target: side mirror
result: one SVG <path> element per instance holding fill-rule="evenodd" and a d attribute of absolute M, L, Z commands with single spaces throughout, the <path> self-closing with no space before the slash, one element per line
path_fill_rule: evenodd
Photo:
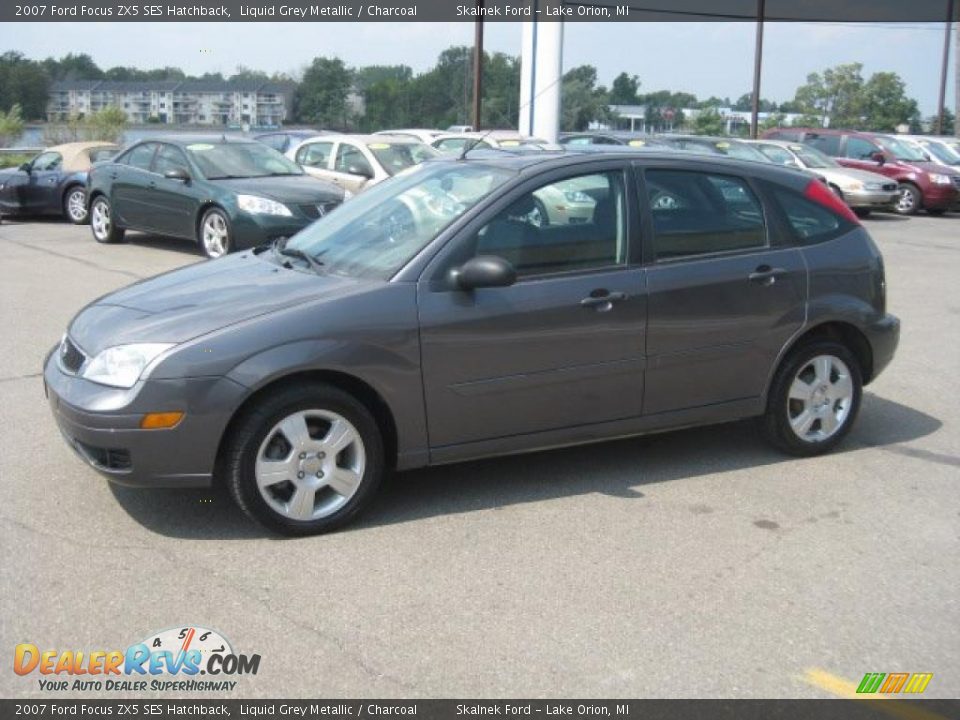
<path fill-rule="evenodd" d="M 870 154 L 870 159 L 876 162 L 880 165 L 885 164 L 886 159 L 884 153 L 879 151 L 877 151 Z"/>
<path fill-rule="evenodd" d="M 164 173 L 164 177 L 168 179 L 180 181 L 185 183 L 190 181 L 191 177 L 188 171 L 183 168 L 175 168 L 168 170 Z"/>
<path fill-rule="evenodd" d="M 369 180 L 373 178 L 373 174 L 372 170 L 368 167 L 364 167 L 353 165 L 348 167 L 347 173 L 353 175 L 363 177 Z"/>
<path fill-rule="evenodd" d="M 450 273 L 453 284 L 463 290 L 470 290 L 489 287 L 505 287 L 514 284 L 517 278 L 516 270 L 508 261 L 498 256 L 482 255 L 471 259 Z"/>
<path fill-rule="evenodd" d="M 32 173 L 32 162 L 25 162 L 20 165 L 18 169 L 27 173 Z"/>

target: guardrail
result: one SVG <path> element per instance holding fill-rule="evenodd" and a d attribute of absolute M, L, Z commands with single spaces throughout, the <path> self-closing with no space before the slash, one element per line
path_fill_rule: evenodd
<path fill-rule="evenodd" d="M 36 154 L 43 151 L 44 147 L 21 147 L 17 148 L 0 148 L 0 157 L 7 155 L 27 155 Z"/>

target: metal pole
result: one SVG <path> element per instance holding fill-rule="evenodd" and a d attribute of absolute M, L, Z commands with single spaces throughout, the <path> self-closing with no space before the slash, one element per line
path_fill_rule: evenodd
<path fill-rule="evenodd" d="M 937 114 L 935 126 L 935 132 L 938 136 L 944 134 L 945 99 L 948 67 L 951 39 L 951 27 L 954 17 L 954 0 L 948 0 L 947 5 L 947 12 L 943 52 Z"/>
<path fill-rule="evenodd" d="M 753 87 L 750 135 L 755 139 L 758 137 L 758 120 L 760 97 L 761 74 L 762 64 L 763 40 L 765 5 L 765 0 L 757 0 L 757 21 Z"/>
<path fill-rule="evenodd" d="M 481 127 L 482 93 L 482 70 L 483 48 L 483 21 L 479 20 L 475 22 L 475 33 L 473 71 L 473 127 L 475 131 L 479 131 Z M 477 0 L 477 8 L 482 11 L 484 4 L 484 0 Z"/>

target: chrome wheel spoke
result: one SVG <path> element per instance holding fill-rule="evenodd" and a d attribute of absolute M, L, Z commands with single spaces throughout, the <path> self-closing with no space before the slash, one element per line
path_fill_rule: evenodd
<path fill-rule="evenodd" d="M 788 397 L 792 400 L 798 400 L 806 403 L 809 399 L 812 391 L 811 386 L 798 377 L 794 379 L 794 380 L 789 389 Z"/>
<path fill-rule="evenodd" d="M 829 383 L 830 381 L 832 366 L 831 358 L 824 356 L 820 356 L 815 359 L 813 364 L 816 378 L 819 383 Z"/>
<path fill-rule="evenodd" d="M 255 472 L 258 485 L 262 488 L 269 487 L 288 480 L 292 481 L 296 475 L 296 471 L 289 459 L 280 461 L 270 460 L 262 458 L 257 461 Z"/>
<path fill-rule="evenodd" d="M 352 469 L 338 467 L 329 473 L 326 479 L 329 486 L 339 495 L 344 498 L 349 498 L 354 494 L 362 479 L 360 475 Z"/>
<path fill-rule="evenodd" d="M 840 422 L 834 410 L 832 408 L 820 418 L 820 429 L 822 433 L 828 436 L 833 434 L 839 426 Z"/>
<path fill-rule="evenodd" d="M 280 425 L 279 430 L 295 450 L 302 450 L 312 442 L 306 422 L 306 418 L 304 414 L 300 413 L 286 418 Z"/>
<path fill-rule="evenodd" d="M 313 518 L 315 501 L 315 489 L 304 485 L 299 485 L 295 490 L 287 506 L 291 517 L 300 520 L 309 520 Z"/>
<path fill-rule="evenodd" d="M 790 420 L 791 425 L 796 433 L 803 438 L 808 434 L 812 425 L 816 419 L 815 414 L 806 406 L 803 411 L 795 417 Z"/>
<path fill-rule="evenodd" d="M 838 376 L 837 380 L 831 384 L 834 398 L 838 400 L 845 400 L 853 395 L 853 384 L 849 375 L 844 373 Z"/>
<path fill-rule="evenodd" d="M 345 420 L 341 419 L 333 422 L 327 434 L 322 441 L 324 446 L 330 454 L 334 456 L 338 454 L 348 447 L 357 437 L 356 432 L 352 426 Z"/>

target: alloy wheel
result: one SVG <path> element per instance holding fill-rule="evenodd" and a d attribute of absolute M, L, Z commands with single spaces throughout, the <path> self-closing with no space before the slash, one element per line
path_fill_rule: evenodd
<path fill-rule="evenodd" d="M 798 370 L 790 386 L 787 407 L 789 425 L 799 439 L 813 443 L 825 441 L 839 432 L 849 418 L 854 398 L 854 385 L 849 368 L 841 359 L 831 355 L 818 355 L 807 362 Z"/>
<path fill-rule="evenodd" d="M 316 409 L 293 413 L 276 424 L 265 437 L 257 453 L 254 474 L 260 495 L 270 508 L 285 518 L 298 521 L 309 521 L 330 516 L 348 503 L 360 487 L 366 467 L 366 453 L 360 433 L 352 423 L 340 414 L 326 410 Z"/>
<path fill-rule="evenodd" d="M 68 194 L 66 204 L 68 217 L 75 223 L 79 223 L 85 220 L 87 215 L 86 200 L 86 193 L 81 189 L 74 189 Z"/>
<path fill-rule="evenodd" d="M 203 221 L 202 234 L 202 241 L 204 249 L 207 255 L 212 258 L 218 258 L 226 254 L 229 242 L 229 230 L 223 216 L 217 212 L 210 212 Z"/>
<path fill-rule="evenodd" d="M 93 205 L 91 213 L 91 224 L 93 232 L 97 240 L 104 241 L 108 239 L 111 228 L 111 223 L 110 208 L 107 202 L 102 199 L 97 199 Z"/>
<path fill-rule="evenodd" d="M 901 213 L 908 214 L 915 209 L 915 199 L 914 192 L 908 187 L 902 187 L 897 203 L 897 210 Z"/>

